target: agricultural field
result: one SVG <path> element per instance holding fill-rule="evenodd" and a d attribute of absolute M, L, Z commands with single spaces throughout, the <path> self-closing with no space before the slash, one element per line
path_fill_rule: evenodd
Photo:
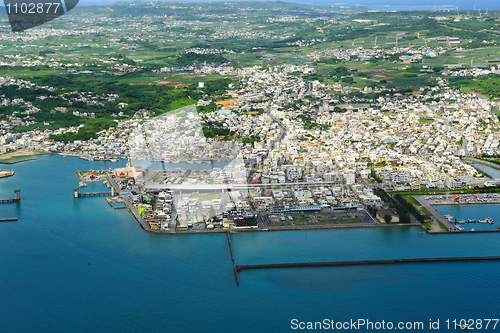
<path fill-rule="evenodd" d="M 10 31 L 0 30 L 0 76 L 32 82 L 40 88 L 25 101 L 40 109 L 29 124 L 14 128 L 13 132 L 86 125 L 82 138 L 113 125 L 117 117 L 128 118 L 143 108 L 158 114 L 204 99 L 214 101 L 227 99 L 228 90 L 237 90 L 239 78 L 216 71 L 199 74 L 201 66 L 228 67 L 239 69 L 256 66 L 260 68 L 290 64 L 311 66 L 315 72 L 300 76 L 307 81 L 327 85 L 326 91 L 335 93 L 339 99 L 356 97 L 372 101 L 389 91 L 417 95 L 421 89 L 435 87 L 443 71 L 452 66 L 468 69 L 489 66 L 499 60 L 500 14 L 492 10 L 486 15 L 462 12 L 369 12 L 363 7 L 320 7 L 281 3 L 174 3 L 169 2 L 128 4 L 119 2 L 107 7 L 78 7 L 67 15 L 35 29 L 13 35 Z M 496 74 L 472 79 L 450 78 L 450 85 L 465 91 L 471 90 L 492 98 L 500 98 L 500 80 Z M 107 101 L 90 105 L 65 101 L 65 95 L 71 92 L 90 99 L 108 93 Z M 24 111 L 24 106 L 0 106 L 0 122 Z M 63 107 L 72 112 L 91 113 L 95 119 L 53 113 L 54 107 Z M 17 91 L 1 86 L 0 94 L 11 100 L 21 97 Z M 7 16 L 0 9 L 0 24 L 8 25 Z M 332 91 L 335 84 L 343 85 L 346 91 Z M 39 97 L 49 96 L 48 88 L 53 89 L 51 98 L 42 101 Z M 423 56 L 411 57 L 416 49 Z M 198 82 L 204 82 L 205 89 L 198 89 Z M 79 137 L 73 136 L 58 139 L 70 140 Z"/>

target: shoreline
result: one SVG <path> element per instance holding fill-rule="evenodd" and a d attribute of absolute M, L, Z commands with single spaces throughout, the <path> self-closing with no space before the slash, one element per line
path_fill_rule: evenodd
<path fill-rule="evenodd" d="M 209 230 L 205 229 L 199 230 L 173 231 L 167 230 L 159 230 L 148 228 L 144 228 L 143 224 L 139 222 L 143 230 L 147 232 L 171 235 L 196 234 L 226 233 L 255 232 L 268 232 L 285 231 L 308 230 L 342 229 L 353 228 L 365 228 L 388 227 L 423 227 L 418 223 L 397 223 L 387 224 L 383 223 L 377 224 L 372 224 L 362 223 L 354 225 L 332 225 L 310 226 L 288 226 L 276 227 L 265 229 L 254 228 L 236 229 L 238 228 Z M 135 213 L 131 215 L 135 217 Z"/>

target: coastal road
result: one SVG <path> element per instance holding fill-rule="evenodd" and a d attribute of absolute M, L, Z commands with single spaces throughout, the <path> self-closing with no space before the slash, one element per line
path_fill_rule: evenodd
<path fill-rule="evenodd" d="M 424 196 L 413 196 L 417 201 L 435 217 L 438 221 L 442 223 L 451 231 L 459 231 L 452 223 L 432 207 L 423 197 Z"/>

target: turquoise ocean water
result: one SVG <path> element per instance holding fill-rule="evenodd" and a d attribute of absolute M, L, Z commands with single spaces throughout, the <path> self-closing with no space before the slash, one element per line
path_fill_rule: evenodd
<path fill-rule="evenodd" d="M 126 210 L 114 210 L 101 198 L 72 199 L 72 187 L 78 184 L 74 171 L 121 166 L 126 163 L 92 162 L 56 156 L 40 156 L 36 160 L 13 165 L 16 176 L 0 180 L 0 198 L 11 197 L 15 188 L 21 188 L 21 204 L 1 204 L 0 218 L 18 217 L 20 221 L 0 223 L 0 332 L 290 332 L 293 318 L 303 321 L 366 319 L 373 321 L 422 321 L 428 326 L 428 321 L 440 319 L 441 331 L 446 331 L 444 319 L 499 318 L 498 301 L 500 286 L 500 262 L 425 263 L 376 266 L 249 270 L 240 272 L 240 285 L 236 287 L 226 234 L 214 234 L 170 236 L 146 233 Z M 237 264 L 460 256 L 500 255 L 500 234 L 429 235 L 414 227 L 399 228 L 374 228 L 232 234 L 232 240 Z M 89 184 L 88 191 L 105 189 L 102 184 Z"/>

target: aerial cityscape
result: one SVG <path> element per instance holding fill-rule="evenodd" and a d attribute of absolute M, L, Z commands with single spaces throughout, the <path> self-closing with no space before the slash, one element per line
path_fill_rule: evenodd
<path fill-rule="evenodd" d="M 397 9 L 341 4 L 314 5 L 279 2 L 134 2 L 91 5 L 68 3 L 64 12 L 39 22 L 13 21 L 9 7 L 0 7 L 0 245 L 0 265 L 6 273 L 0 293 L 6 297 L 0 331 L 179 332 L 254 332 L 333 329 L 434 330 L 496 329 L 495 297 L 499 288 L 500 174 L 500 10 L 436 5 L 426 9 Z"/>

